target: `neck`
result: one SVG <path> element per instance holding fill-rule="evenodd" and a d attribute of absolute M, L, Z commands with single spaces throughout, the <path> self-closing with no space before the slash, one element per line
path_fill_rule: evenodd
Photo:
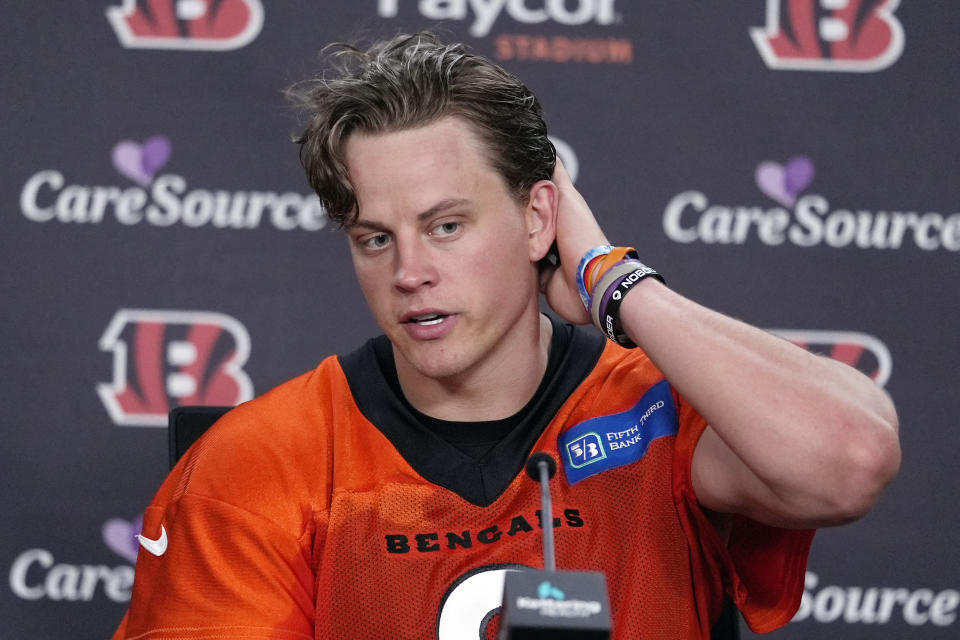
<path fill-rule="evenodd" d="M 408 401 L 419 411 L 434 418 L 452 421 L 483 421 L 507 418 L 521 410 L 535 393 L 546 371 L 552 335 L 552 326 L 549 319 L 537 311 L 531 321 L 518 325 L 499 348 L 468 370 L 447 378 L 437 379 L 423 376 L 395 353 L 397 373 L 401 388 Z"/>

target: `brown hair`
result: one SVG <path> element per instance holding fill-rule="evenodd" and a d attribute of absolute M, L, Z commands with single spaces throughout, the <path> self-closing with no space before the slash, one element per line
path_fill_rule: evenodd
<path fill-rule="evenodd" d="M 332 44 L 333 75 L 295 84 L 286 94 L 303 110 L 308 124 L 295 140 L 300 145 L 300 159 L 312 188 L 317 192 L 329 218 L 340 226 L 349 225 L 356 216 L 356 199 L 344 159 L 344 145 L 352 132 L 382 133 L 427 125 L 445 116 L 458 116 L 472 125 L 486 145 L 491 166 L 500 173 L 517 202 L 526 203 L 533 184 L 552 175 L 557 153 L 548 138 L 541 107 L 536 97 L 518 78 L 458 43 L 444 44 L 432 33 L 423 32 L 415 34 L 402 34 L 363 51 L 351 45 Z"/>

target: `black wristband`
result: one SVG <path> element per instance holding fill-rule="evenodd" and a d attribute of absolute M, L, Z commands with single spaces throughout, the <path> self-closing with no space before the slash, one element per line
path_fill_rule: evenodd
<path fill-rule="evenodd" d="M 653 269 L 638 261 L 633 261 L 635 269 L 617 279 L 615 283 L 609 285 L 599 301 L 598 310 L 600 328 L 609 339 L 626 348 L 632 348 L 637 346 L 624 331 L 620 319 L 620 306 L 625 295 L 637 284 L 647 277 L 653 277 L 664 283 L 663 277 Z"/>

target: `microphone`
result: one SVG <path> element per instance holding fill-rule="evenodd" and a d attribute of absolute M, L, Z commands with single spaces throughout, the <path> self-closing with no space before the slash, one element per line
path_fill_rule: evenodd
<path fill-rule="evenodd" d="M 544 565 L 545 571 L 556 571 L 552 503 L 549 486 L 549 481 L 555 475 L 557 467 L 553 457 L 544 452 L 537 452 L 530 457 L 526 465 L 526 470 L 531 479 L 540 483 L 541 493 L 541 516 L 543 535 Z"/>
<path fill-rule="evenodd" d="M 605 577 L 601 572 L 556 571 L 555 561 L 554 526 L 549 481 L 557 472 L 556 461 L 546 452 L 537 452 L 530 457 L 526 465 L 527 474 L 540 484 L 544 559 L 544 571 L 529 569 L 506 572 L 504 583 L 500 640 L 566 639 L 571 640 L 609 640 L 612 626 Z"/>

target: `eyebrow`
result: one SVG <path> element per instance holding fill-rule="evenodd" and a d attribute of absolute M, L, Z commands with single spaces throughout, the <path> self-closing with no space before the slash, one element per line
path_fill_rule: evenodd
<path fill-rule="evenodd" d="M 429 219 L 437 214 L 452 208 L 466 204 L 471 200 L 464 198 L 449 198 L 440 201 L 417 215 L 417 221 L 423 221 Z M 366 220 L 358 217 L 351 226 L 355 227 L 360 226 L 381 231 L 388 231 L 386 226 L 375 221 Z"/>

